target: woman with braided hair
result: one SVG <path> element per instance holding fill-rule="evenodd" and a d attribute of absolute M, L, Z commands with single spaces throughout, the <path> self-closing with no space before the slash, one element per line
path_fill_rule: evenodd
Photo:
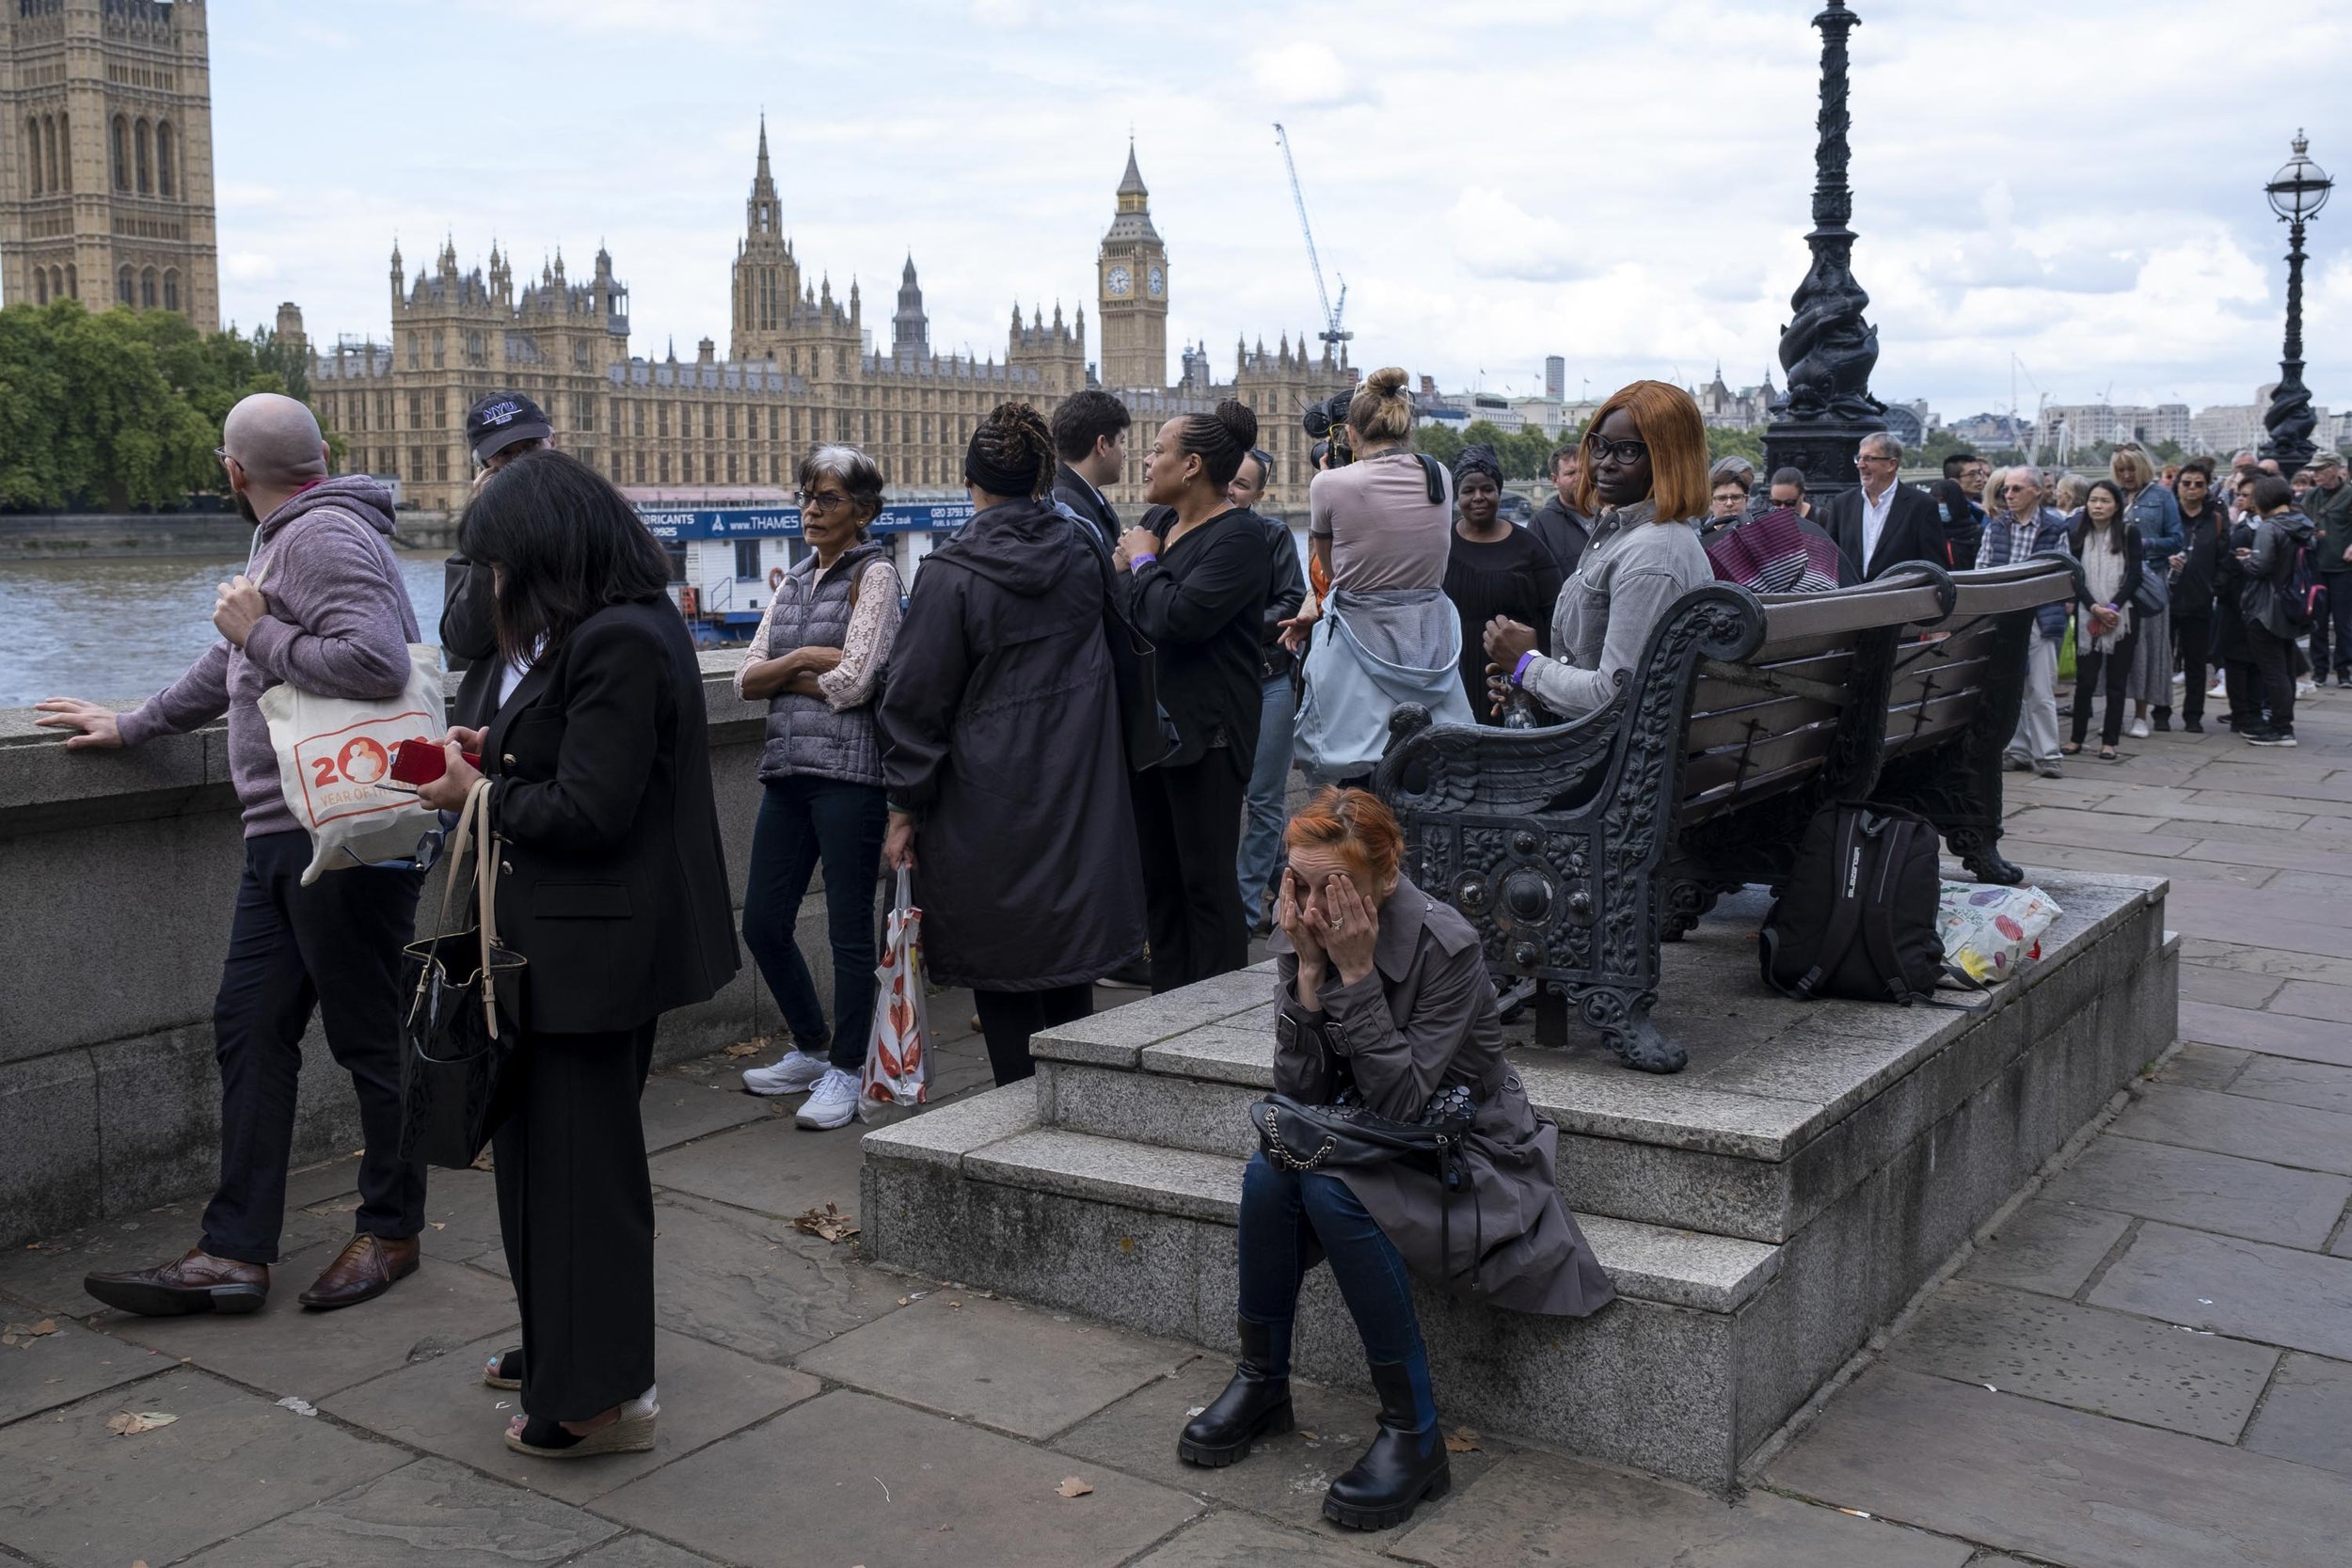
<path fill-rule="evenodd" d="M 876 718 L 890 814 L 883 860 L 894 868 L 912 866 L 924 916 L 924 958 L 932 980 L 972 989 L 997 1084 L 1030 1076 L 1029 1038 L 1041 1029 L 1090 1012 L 1093 980 L 1137 958 L 1143 945 L 1143 902 L 1113 667 L 1104 629 L 1106 584 L 1099 552 L 1050 501 L 1054 453 L 1045 421 L 1025 403 L 1003 403 L 979 422 L 967 448 L 964 471 L 976 515 L 924 561 L 892 651 L 891 669 Z M 1221 862 L 1230 879 L 1231 833 Z"/>
<path fill-rule="evenodd" d="M 1145 462 L 1146 525 L 1124 533 L 1114 555 L 1132 622 L 1153 644 L 1157 692 L 1176 728 L 1179 744 L 1162 763 L 1132 776 L 1136 829 L 1142 861 L 1153 991 L 1164 991 L 1247 966 L 1248 928 L 1232 891 L 1244 798 L 1254 760 L 1263 706 L 1259 646 L 1272 574 L 1263 527 L 1254 515 L 1232 503 L 1227 489 L 1257 438 L 1258 421 L 1248 405 L 1228 398 L 1212 414 L 1181 415 L 1162 424 Z"/>

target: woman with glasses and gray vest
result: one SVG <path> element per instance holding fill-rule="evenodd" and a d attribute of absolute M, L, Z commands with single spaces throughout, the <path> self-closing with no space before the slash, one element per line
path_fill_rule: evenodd
<path fill-rule="evenodd" d="M 779 1062 L 744 1072 L 745 1088 L 759 1096 L 809 1092 L 794 1119 L 803 1129 L 838 1129 L 853 1117 L 876 987 L 876 889 L 887 812 L 873 703 L 901 618 L 900 586 L 885 546 L 868 541 L 866 530 L 881 511 L 884 481 L 874 460 L 854 448 L 829 444 L 811 452 L 797 470 L 803 539 L 811 551 L 780 582 L 734 683 L 739 696 L 770 703 L 759 772 L 764 797 L 755 831 L 742 918 L 744 936 L 795 1042 Z M 818 864 L 822 863 L 834 973 L 834 1022 L 829 1034 L 810 971 L 794 940 L 798 912 Z"/>

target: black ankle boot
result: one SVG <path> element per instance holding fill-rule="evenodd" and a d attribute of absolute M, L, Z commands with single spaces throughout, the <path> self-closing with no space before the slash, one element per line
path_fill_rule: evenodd
<path fill-rule="evenodd" d="M 1179 1459 L 1196 1465 L 1221 1468 L 1246 1457 L 1254 1439 L 1291 1432 L 1295 1422 L 1287 1376 L 1290 1323 L 1264 1324 L 1242 1317 L 1236 1321 L 1242 1354 L 1227 1388 L 1185 1426 L 1179 1441 Z"/>
<path fill-rule="evenodd" d="M 1441 1433 L 1432 1413 L 1424 1429 L 1414 1388 L 1413 1367 L 1407 1364 L 1373 1364 L 1370 1371 L 1380 1401 L 1379 1429 L 1364 1456 L 1330 1486 L 1323 1506 L 1324 1516 L 1342 1527 L 1365 1530 L 1385 1529 L 1406 1522 L 1421 1500 L 1442 1498 L 1450 1489 L 1450 1465 Z"/>

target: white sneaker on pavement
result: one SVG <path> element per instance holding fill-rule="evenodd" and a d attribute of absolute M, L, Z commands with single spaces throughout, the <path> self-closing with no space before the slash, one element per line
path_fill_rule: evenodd
<path fill-rule="evenodd" d="M 2127 727 L 2126 734 L 2137 738 L 2146 738 L 2150 736 L 2151 731 L 2149 721 L 2145 719 L 2133 719 Z"/>
<path fill-rule="evenodd" d="M 808 1089 L 833 1069 L 827 1058 L 796 1049 L 789 1052 L 778 1062 L 771 1066 L 746 1069 L 742 1074 L 743 1086 L 752 1094 L 771 1097 L 799 1093 Z"/>
<path fill-rule="evenodd" d="M 2315 683 L 2308 679 L 2302 679 L 2296 683 L 2295 691 L 2297 696 L 2310 696 L 2315 693 L 2317 689 Z"/>
<path fill-rule="evenodd" d="M 2209 699 L 2226 699 L 2228 695 L 2225 682 L 2217 680 L 2206 694 Z"/>
<path fill-rule="evenodd" d="M 843 1069 L 829 1069 L 814 1086 L 808 1098 L 795 1115 L 795 1124 L 803 1129 L 820 1130 L 839 1128 L 851 1120 L 854 1115 L 859 1092 L 859 1075 Z"/>

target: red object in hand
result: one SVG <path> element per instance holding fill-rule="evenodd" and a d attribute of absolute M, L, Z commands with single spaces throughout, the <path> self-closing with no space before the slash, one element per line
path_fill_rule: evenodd
<path fill-rule="evenodd" d="M 446 773 L 447 759 L 443 744 L 419 737 L 400 742 L 394 747 L 389 773 L 391 779 L 404 783 L 420 785 L 438 779 Z M 461 753 L 469 765 L 479 769 L 480 758 L 472 753 Z"/>

